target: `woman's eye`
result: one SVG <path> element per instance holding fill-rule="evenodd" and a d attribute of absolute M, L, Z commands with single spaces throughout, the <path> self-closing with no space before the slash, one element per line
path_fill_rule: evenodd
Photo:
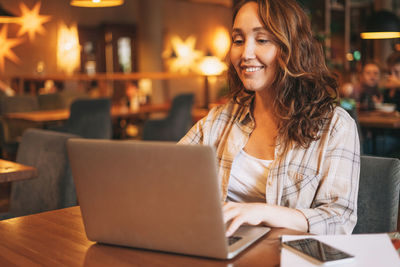
<path fill-rule="evenodd" d="M 259 39 L 256 41 L 262 44 L 268 43 L 270 41 L 267 39 Z"/>
<path fill-rule="evenodd" d="M 243 39 L 241 38 L 235 37 L 237 38 L 232 38 L 232 43 L 238 45 L 238 44 L 242 44 L 243 43 Z"/>

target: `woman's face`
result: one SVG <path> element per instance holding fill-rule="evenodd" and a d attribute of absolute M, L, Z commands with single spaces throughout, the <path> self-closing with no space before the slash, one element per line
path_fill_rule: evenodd
<path fill-rule="evenodd" d="M 273 80 L 276 73 L 276 68 L 277 46 L 272 40 L 271 34 L 265 29 L 260 20 L 258 14 L 258 5 L 254 2 L 249 2 L 242 6 L 238 12 L 234 21 L 232 33 L 232 44 L 230 52 L 230 58 L 233 65 L 245 88 L 252 91 L 260 91 L 269 88 Z"/>

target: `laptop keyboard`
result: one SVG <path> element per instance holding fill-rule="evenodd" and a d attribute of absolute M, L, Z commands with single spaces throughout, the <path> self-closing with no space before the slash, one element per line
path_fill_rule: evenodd
<path fill-rule="evenodd" d="M 233 244 L 242 239 L 242 237 L 236 236 L 230 236 L 226 239 L 228 240 L 228 244 L 229 246 Z"/>

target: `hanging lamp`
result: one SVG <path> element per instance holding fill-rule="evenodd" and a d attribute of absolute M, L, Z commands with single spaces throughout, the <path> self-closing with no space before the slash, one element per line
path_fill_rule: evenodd
<path fill-rule="evenodd" d="M 108 7 L 119 6 L 123 4 L 124 2 L 124 0 L 71 0 L 70 5 L 80 7 Z"/>
<path fill-rule="evenodd" d="M 7 23 L 14 23 L 18 21 L 18 17 L 15 15 L 7 11 L 3 8 L 1 4 L 0 5 L 0 24 Z"/>
<path fill-rule="evenodd" d="M 362 39 L 383 39 L 400 38 L 400 21 L 398 17 L 393 13 L 385 10 L 382 10 L 375 13 L 367 19 L 366 31 L 360 34 Z"/>

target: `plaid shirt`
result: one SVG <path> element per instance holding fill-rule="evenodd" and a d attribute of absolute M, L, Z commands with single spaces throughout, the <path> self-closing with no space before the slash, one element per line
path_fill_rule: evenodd
<path fill-rule="evenodd" d="M 357 202 L 360 166 L 359 145 L 359 140 L 355 123 L 345 110 L 336 106 L 332 119 L 326 123 L 320 131 L 321 139 L 312 142 L 308 148 L 295 148 L 290 150 L 284 155 L 280 156 L 283 148 L 277 144 L 275 151 L 275 158 L 270 167 L 270 171 L 266 179 L 266 203 L 294 208 L 302 212 L 307 219 L 310 233 L 319 234 L 351 234 L 357 220 Z M 207 116 L 200 120 L 179 142 L 183 144 L 198 144 L 209 145 L 215 148 L 218 165 L 218 175 L 222 191 L 223 200 L 226 200 L 231 167 L 233 160 L 237 154 L 246 144 L 255 126 L 255 122 L 250 112 L 251 98 L 243 107 L 231 101 L 224 105 L 211 109 Z"/>

